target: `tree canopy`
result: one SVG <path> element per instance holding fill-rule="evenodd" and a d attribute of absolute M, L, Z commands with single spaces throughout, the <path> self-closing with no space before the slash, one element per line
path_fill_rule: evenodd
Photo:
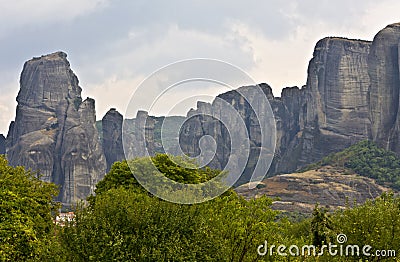
<path fill-rule="evenodd" d="M 0 261 L 12 261 L 41 260 L 48 254 L 55 231 L 53 219 L 59 207 L 54 198 L 58 193 L 57 187 L 53 184 L 44 182 L 35 177 L 33 173 L 24 169 L 23 167 L 13 167 L 9 166 L 6 159 L 0 155 Z"/>

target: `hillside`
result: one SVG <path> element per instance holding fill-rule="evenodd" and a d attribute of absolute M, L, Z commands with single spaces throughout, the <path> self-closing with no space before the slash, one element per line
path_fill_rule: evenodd
<path fill-rule="evenodd" d="M 299 212 L 303 214 L 311 214 L 314 208 L 317 203 L 331 210 L 340 208 L 344 208 L 346 204 L 353 205 L 355 202 L 359 204 L 363 203 L 368 199 L 373 199 L 390 190 L 389 188 L 378 185 L 373 179 L 367 178 L 353 173 L 349 174 L 340 169 L 330 166 L 327 166 L 313 170 L 309 170 L 301 173 L 283 174 L 268 178 L 261 182 L 256 189 L 248 190 L 248 183 L 236 188 L 236 192 L 248 199 L 253 198 L 257 198 L 263 195 L 276 199 L 273 203 L 273 209 L 292 212 Z"/>
<path fill-rule="evenodd" d="M 400 190 L 400 158 L 394 153 L 380 148 L 373 142 L 366 140 L 358 143 L 338 153 L 329 155 L 317 163 L 308 166 L 303 170 L 310 170 L 327 166 L 331 166 L 342 169 L 346 172 L 353 172 L 365 177 L 372 178 L 379 184 L 396 190 Z"/>
<path fill-rule="evenodd" d="M 380 148 L 370 141 L 362 141 L 338 153 L 327 156 L 319 162 L 311 165 L 297 173 L 283 174 L 268 178 L 261 182 L 256 189 L 249 190 L 247 184 L 241 186 L 236 189 L 237 192 L 247 198 L 256 198 L 263 195 L 277 199 L 273 205 L 275 209 L 292 212 L 311 213 L 316 203 L 326 207 L 332 210 L 340 208 L 344 208 L 347 204 L 351 205 L 355 202 L 359 204 L 363 203 L 368 199 L 374 199 L 383 193 L 391 190 L 398 191 L 400 182 L 400 159 L 392 152 Z"/>

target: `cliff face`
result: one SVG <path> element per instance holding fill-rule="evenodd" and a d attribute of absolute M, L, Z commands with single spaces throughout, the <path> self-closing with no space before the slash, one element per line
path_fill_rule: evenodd
<path fill-rule="evenodd" d="M 389 25 L 375 36 L 368 59 L 369 68 L 368 72 L 370 77 L 370 115 L 372 124 L 371 127 L 372 137 L 378 144 L 387 149 L 400 153 L 399 132 L 399 90 L 400 86 L 399 67 L 400 23 Z"/>
<path fill-rule="evenodd" d="M 282 161 L 278 162 L 276 172 L 283 172 L 292 171 L 299 167 L 318 160 L 330 153 L 339 151 L 360 140 L 368 138 L 370 134 L 369 103 L 368 98 L 369 89 L 368 56 L 371 43 L 365 41 L 336 38 L 326 38 L 319 41 L 316 45 L 312 60 L 309 62 L 307 85 L 301 90 L 301 94 L 294 94 L 301 97 L 299 103 L 286 103 L 286 107 L 292 104 L 291 111 L 300 112 L 298 116 L 293 117 L 298 121 L 297 134 L 286 149 Z M 282 99 L 286 100 L 293 95 L 282 92 Z"/>
<path fill-rule="evenodd" d="M 123 116 L 119 112 L 114 109 L 110 109 L 102 119 L 102 129 L 103 137 L 102 144 L 107 164 L 107 173 L 111 167 L 114 162 L 123 160 L 125 158 L 123 149 L 122 138 L 122 132 Z"/>
<path fill-rule="evenodd" d="M 256 105 L 259 112 L 268 112 L 268 105 L 261 103 L 254 92 L 255 86 L 242 87 L 236 90 L 221 94 L 212 104 L 199 102 L 196 110 L 189 111 L 185 120 L 177 118 L 169 122 L 166 132 L 166 143 L 175 145 L 177 140 L 183 152 L 193 157 L 203 154 L 204 159 L 211 157 L 210 167 L 224 169 L 231 157 L 233 170 L 245 166 L 244 175 L 237 184 L 247 183 L 259 160 L 265 170 L 256 169 L 262 176 L 268 169 L 267 158 L 272 157 L 271 144 L 276 143 L 270 174 L 294 171 L 331 153 L 339 151 L 363 139 L 371 139 L 387 149 L 400 153 L 400 90 L 399 50 L 400 46 L 400 23 L 390 25 L 378 33 L 372 42 L 331 37 L 320 40 L 316 45 L 308 70 L 307 84 L 303 88 L 293 87 L 283 89 L 281 97 L 274 97 L 268 84 L 258 85 L 267 97 L 275 117 L 276 135 L 274 139 L 267 136 L 267 141 L 261 141 L 261 128 L 273 124 L 260 121 L 249 104 Z M 40 171 L 43 180 L 54 182 L 61 186 L 60 201 L 69 204 L 86 197 L 113 162 L 124 159 L 124 148 L 128 159 L 163 151 L 160 132 L 164 117 L 151 117 L 145 112 L 139 111 L 136 118 L 123 120 L 122 115 L 112 109 L 102 119 L 102 146 L 98 138 L 99 134 L 95 127 L 95 116 L 94 99 L 82 100 L 77 78 L 72 71 L 64 53 L 59 52 L 26 61 L 20 80 L 21 88 L 17 98 L 18 103 L 16 118 L 10 125 L 6 141 L 0 135 L 0 153 L 5 152 L 4 142 L 7 148 L 7 157 L 12 165 L 21 165 Z M 240 129 L 237 120 L 222 111 L 221 101 L 229 103 L 240 116 L 245 124 L 245 130 Z M 248 132 L 248 140 L 236 143 L 237 148 L 231 148 L 233 142 L 238 142 L 230 136 Z M 171 131 L 181 122 L 185 122 L 180 130 L 179 137 Z M 217 119 L 225 119 L 227 126 L 239 127 L 229 129 Z M 202 138 L 210 135 L 217 143 Z M 240 93 L 246 94 L 251 100 L 247 102 Z M 178 148 L 173 148 L 172 152 L 179 152 Z M 249 149 L 242 145 L 249 143 Z M 243 157 L 248 153 L 250 158 Z"/>
<path fill-rule="evenodd" d="M 193 157 L 201 156 L 200 163 L 205 163 L 209 162 L 209 166 L 218 169 L 225 169 L 229 163 L 228 170 L 232 173 L 239 172 L 241 167 L 245 167 L 244 174 L 236 184 L 248 182 L 254 171 L 256 176 L 263 176 L 268 169 L 269 161 L 273 156 L 272 150 L 275 143 L 275 136 L 266 134 L 261 135 L 261 125 L 265 126 L 267 130 L 269 126 L 274 126 L 274 123 L 263 122 L 257 117 L 255 112 L 252 107 L 257 107 L 258 112 L 265 114 L 265 119 L 268 120 L 268 115 L 272 112 L 267 103 L 263 103 L 253 90 L 255 86 L 246 86 L 220 95 L 211 104 L 199 102 L 196 110 L 191 110 L 188 114 L 187 119 L 181 129 L 179 140 L 183 153 Z M 260 84 L 259 87 L 262 91 L 269 99 L 273 99 L 271 87 L 266 84 Z M 230 113 L 229 107 L 225 106 L 224 103 L 229 103 L 238 114 L 239 118 Z M 205 136 L 210 136 L 215 140 L 215 144 L 210 141 L 201 139 Z M 246 138 L 243 142 L 236 140 Z M 260 166 L 257 168 L 256 163 L 259 162 Z M 241 122 L 244 122 L 243 129 Z M 212 161 L 204 161 L 208 159 Z"/>
<path fill-rule="evenodd" d="M 63 203 L 70 204 L 84 198 L 93 192 L 95 184 L 104 175 L 106 166 L 103 152 L 98 139 L 98 133 L 95 127 L 95 108 L 93 99 L 87 99 L 82 102 L 81 93 L 77 78 L 71 69 L 65 53 L 59 52 L 33 59 L 25 63 L 20 80 L 20 89 L 17 99 L 18 104 L 15 121 L 11 123 L 7 139 L 8 150 L 7 156 L 11 165 L 22 165 L 35 171 L 39 171 L 43 175 L 41 179 L 59 184 L 61 191 L 58 199 Z"/>
<path fill-rule="evenodd" d="M 400 24 L 390 25 L 378 33 L 372 42 L 331 37 L 320 40 L 316 45 L 312 58 L 309 64 L 307 83 L 302 89 L 296 87 L 284 89 L 280 98 L 273 97 L 270 91 L 267 95 L 275 116 L 277 130 L 275 156 L 270 170 L 271 174 L 293 171 L 308 164 L 319 160 L 330 153 L 337 152 L 363 139 L 371 139 L 387 149 L 400 153 L 400 123 L 399 106 L 400 72 L 399 68 Z M 186 151 L 192 154 L 196 153 L 197 142 L 201 136 L 208 134 L 223 142 L 225 136 L 222 130 L 207 133 L 204 127 L 212 125 L 213 121 L 197 117 L 197 121 L 192 121 L 191 128 L 193 135 L 181 140 Z M 221 168 L 228 156 L 228 151 L 221 152 L 217 150 L 217 161 L 211 163 L 214 167 Z M 229 91 L 219 97 L 233 96 L 226 100 L 234 106 L 240 104 L 240 96 Z M 256 121 L 243 103 L 243 108 L 238 109 L 243 115 L 246 123 Z M 249 138 L 253 144 L 258 144 L 257 138 L 250 130 Z M 255 159 L 251 157 L 249 164 Z"/>
<path fill-rule="evenodd" d="M 123 139 L 125 154 L 126 158 L 130 159 L 148 155 L 152 156 L 155 152 L 154 131 L 155 121 L 152 117 L 148 116 L 148 112 L 144 111 L 138 111 L 136 118 L 132 119 L 125 119 L 123 122 Z"/>
<path fill-rule="evenodd" d="M 6 140 L 4 136 L 5 135 L 0 134 L 0 154 L 5 154 L 6 152 Z"/>

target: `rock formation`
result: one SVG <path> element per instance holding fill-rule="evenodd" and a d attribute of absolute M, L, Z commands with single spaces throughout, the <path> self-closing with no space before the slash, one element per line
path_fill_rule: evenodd
<path fill-rule="evenodd" d="M 399 122 L 399 98 L 400 80 L 399 67 L 400 27 L 400 23 L 389 25 L 378 33 L 375 37 L 372 44 L 370 53 L 368 57 L 368 71 L 370 79 L 370 105 L 370 112 L 372 139 L 386 149 L 400 153 L 399 133 L 400 129 Z"/>
<path fill-rule="evenodd" d="M 326 38 L 319 41 L 316 45 L 312 60 L 309 62 L 307 85 L 301 90 L 301 94 L 289 93 L 286 88 L 282 93 L 282 100 L 289 112 L 299 112 L 299 115 L 290 116 L 284 120 L 294 122 L 286 130 L 293 134 L 293 128 L 298 131 L 296 136 L 291 136 L 292 140 L 288 145 L 281 144 L 277 147 L 285 146 L 280 151 L 284 153 L 281 160 L 277 159 L 275 172 L 292 171 L 299 167 L 318 160 L 331 153 L 339 151 L 361 140 L 369 138 L 370 130 L 368 91 L 369 91 L 368 56 L 371 42 L 338 38 Z M 300 98 L 293 104 L 293 95 Z"/>
<path fill-rule="evenodd" d="M 267 114 L 272 112 L 267 103 L 260 102 L 258 97 L 254 95 L 253 86 L 247 86 L 219 95 L 215 101 L 211 104 L 200 102 L 197 105 L 197 110 L 193 110 L 189 111 L 186 121 L 182 127 L 179 139 L 183 153 L 196 158 L 200 153 L 204 154 L 204 159 L 210 159 L 208 166 L 218 169 L 225 169 L 230 158 L 233 164 L 228 168 L 230 172 L 234 172 L 245 165 L 244 175 L 235 183 L 240 184 L 249 181 L 253 171 L 262 173 L 256 175 L 263 176 L 267 170 L 268 163 L 263 163 L 263 168 L 256 170 L 256 164 L 258 160 L 262 161 L 272 157 L 273 142 L 268 140 L 272 137 L 265 135 L 262 139 L 261 132 L 261 125 L 269 126 L 271 123 L 264 122 L 260 123 L 251 105 L 256 106 L 259 111 Z M 264 94 L 270 99 L 273 99 L 271 87 L 265 84 L 260 84 L 259 86 Z M 241 118 L 236 118 L 229 113 L 227 108 L 220 100 L 231 105 Z M 216 148 L 213 148 L 212 143 L 202 142 L 206 144 L 201 145 L 201 138 L 205 136 L 210 136 L 215 140 Z M 237 150 L 233 150 L 232 145 L 236 142 L 234 137 L 241 139 L 244 137 L 247 139 L 237 144 Z M 245 125 L 245 129 L 241 130 L 239 121 L 243 121 Z M 247 142 L 250 148 L 245 147 Z M 201 146 L 203 150 L 207 152 L 201 152 Z"/>
<path fill-rule="evenodd" d="M 138 111 L 136 118 L 132 119 L 125 119 L 123 123 L 123 139 L 125 154 L 126 158 L 131 159 L 137 157 L 150 155 L 154 155 L 155 151 L 154 144 L 154 128 L 155 122 L 153 117 L 148 116 L 148 112 L 142 111 Z"/>
<path fill-rule="evenodd" d="M 6 140 L 3 134 L 0 134 L 0 154 L 6 154 Z"/>
<path fill-rule="evenodd" d="M 15 120 L 10 125 L 7 141 L 8 150 L 7 156 L 11 165 L 22 165 L 40 173 L 42 180 L 53 182 L 60 186 L 59 200 L 65 204 L 71 204 L 86 197 L 93 192 L 95 186 L 105 173 L 106 166 L 105 159 L 101 146 L 98 140 L 98 134 L 95 124 L 95 111 L 94 100 L 89 98 L 82 102 L 81 89 L 78 84 L 78 79 L 72 71 L 64 53 L 59 52 L 33 59 L 25 63 L 20 80 L 20 89 L 17 99 L 18 103 Z"/>
<path fill-rule="evenodd" d="M 102 142 L 103 152 L 104 152 L 107 164 L 107 173 L 111 167 L 114 162 L 124 160 L 125 158 L 123 149 L 122 138 L 122 132 L 123 116 L 119 112 L 112 108 L 106 114 L 103 118 L 101 122 L 102 122 L 102 132 L 103 136 Z"/>
<path fill-rule="evenodd" d="M 265 195 L 274 199 L 279 198 L 273 202 L 272 208 L 283 211 L 297 212 L 310 215 L 318 201 L 320 206 L 326 207 L 331 210 L 344 209 L 347 205 L 362 204 L 368 199 L 372 200 L 379 196 L 384 192 L 388 192 L 392 189 L 376 184 L 375 180 L 354 174 L 343 174 L 343 170 L 339 170 L 335 167 L 325 166 L 316 170 L 312 170 L 302 173 L 295 173 L 278 175 L 268 178 L 257 185 L 256 189 L 252 190 L 245 184 L 235 189 L 238 193 L 248 199 L 250 199 Z"/>
<path fill-rule="evenodd" d="M 292 87 L 283 89 L 281 97 L 274 97 L 267 86 L 267 95 L 275 116 L 277 134 L 275 156 L 269 174 L 274 174 L 293 171 L 308 164 L 319 160 L 330 153 L 337 152 L 363 139 L 371 139 L 383 147 L 394 151 L 400 154 L 400 109 L 399 105 L 400 73 L 399 67 L 400 23 L 388 26 L 377 34 L 373 42 L 332 37 L 322 39 L 316 45 L 313 56 L 309 64 L 307 83 L 303 88 Z M 206 127 L 214 124 L 214 120 L 201 119 L 198 115 L 197 119 L 190 120 L 191 134 L 181 139 L 181 146 L 190 154 L 196 154 L 199 150 L 197 141 L 204 135 L 211 135 L 218 140 L 225 140 L 224 131 L 214 128 L 215 132 L 208 132 Z M 213 167 L 222 168 L 229 154 L 227 150 L 222 152 L 217 150 L 217 161 L 211 163 Z M 231 96 L 227 101 L 233 105 L 238 105 L 241 97 L 235 92 L 229 92 L 219 97 Z M 255 122 L 251 114 L 242 108 L 246 123 Z M 253 144 L 258 144 L 257 137 L 249 135 Z M 257 161 L 257 155 L 249 160 L 249 162 Z M 213 111 L 212 105 L 210 108 L 196 110 Z"/>
<path fill-rule="evenodd" d="M 283 89 L 280 97 L 274 97 L 268 84 L 258 85 L 267 97 L 275 118 L 276 133 L 274 158 L 269 173 L 274 174 L 294 171 L 331 153 L 339 151 L 363 139 L 370 139 L 387 149 L 400 153 L 400 55 L 400 23 L 387 26 L 377 34 L 372 42 L 332 37 L 324 38 L 317 43 L 308 68 L 307 84 L 301 88 L 293 87 Z M 131 158 L 162 151 L 160 130 L 164 117 L 149 117 L 147 112 L 139 111 L 136 118 L 122 120 L 122 115 L 112 109 L 102 119 L 101 140 L 95 126 L 94 100 L 88 99 L 82 102 L 81 93 L 77 78 L 71 70 L 65 53 L 59 52 L 27 61 L 21 75 L 21 88 L 17 98 L 18 103 L 16 118 L 10 125 L 6 141 L 0 135 L 0 153 L 4 151 L 4 143 L 6 143 L 8 158 L 11 164 L 24 166 L 40 171 L 43 180 L 55 182 L 61 186 L 60 200 L 64 203 L 72 203 L 85 197 L 92 192 L 96 183 L 115 161 L 122 160 L 125 156 Z M 261 141 L 260 129 L 272 123 L 260 122 L 247 102 L 255 103 L 262 112 L 267 112 L 267 105 L 257 102 L 259 98 L 252 93 L 255 87 L 249 86 L 222 94 L 211 104 L 199 102 L 196 109 L 188 112 L 186 120 L 176 118 L 169 122 L 166 140 L 169 145 L 178 141 L 183 152 L 194 157 L 203 152 L 205 158 L 215 151 L 210 160 L 210 165 L 221 170 L 226 166 L 230 157 L 237 167 L 246 165 L 244 175 L 238 183 L 246 183 L 256 166 L 257 161 L 265 161 L 272 153 L 269 146 L 272 141 Z M 218 101 L 226 101 L 242 116 L 248 138 L 249 148 L 232 155 L 237 148 L 230 148 L 232 140 L 226 126 L 217 119 L 225 116 Z M 178 134 L 171 132 L 174 126 L 184 122 Z M 253 101 L 245 101 L 239 92 L 245 92 Z M 233 126 L 237 124 L 234 119 L 226 119 L 228 124 Z M 217 144 L 202 137 L 213 137 Z M 250 153 L 249 159 L 243 157 L 243 153 Z M 239 133 L 244 131 L 239 129 L 233 131 Z"/>

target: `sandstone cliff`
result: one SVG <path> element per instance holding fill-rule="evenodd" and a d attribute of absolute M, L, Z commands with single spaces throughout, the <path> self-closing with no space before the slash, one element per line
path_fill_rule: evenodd
<path fill-rule="evenodd" d="M 324 38 L 317 43 L 308 68 L 307 84 L 301 88 L 293 87 L 283 89 L 281 97 L 274 97 L 268 84 L 258 85 L 267 97 L 275 118 L 276 134 L 275 141 L 261 141 L 260 128 L 271 123 L 260 122 L 247 102 L 255 103 L 260 111 L 267 112 L 268 106 L 259 102 L 252 93 L 255 87 L 249 86 L 222 94 L 211 104 L 199 102 L 197 108 L 189 112 L 179 134 L 168 134 L 167 142 L 172 144 L 178 141 L 183 152 L 194 157 L 198 156 L 203 148 L 205 159 L 215 150 L 216 154 L 211 158 L 210 166 L 223 170 L 231 156 L 234 164 L 233 169 L 245 165 L 244 175 L 238 184 L 246 183 L 256 166 L 257 161 L 264 161 L 272 154 L 271 147 L 261 147 L 262 142 L 269 145 L 276 142 L 274 156 L 269 173 L 274 174 L 293 171 L 308 164 L 319 160 L 328 154 L 339 151 L 363 139 L 371 139 L 387 149 L 400 153 L 400 102 L 400 71 L 399 67 L 400 23 L 387 26 L 377 34 L 372 42 L 332 37 Z M 6 141 L 9 162 L 14 165 L 24 165 L 40 172 L 43 180 L 55 182 L 61 186 L 60 201 L 71 203 L 89 194 L 100 177 L 109 169 L 113 162 L 124 158 L 122 143 L 124 138 L 128 158 L 163 152 L 160 130 L 164 117 L 149 117 L 147 112 L 139 111 L 136 118 L 122 121 L 122 115 L 111 109 L 102 120 L 101 141 L 95 126 L 94 100 L 88 99 L 82 102 L 81 93 L 77 78 L 72 71 L 64 53 L 59 52 L 27 61 L 21 76 L 21 89 L 17 98 L 18 103 L 16 118 L 10 125 Z M 226 127 L 217 119 L 224 116 L 218 101 L 222 100 L 232 105 L 242 118 L 248 135 L 249 149 L 249 159 L 243 157 L 247 149 L 233 155 L 235 148 L 231 148 L 232 139 Z M 245 101 L 239 92 L 245 92 L 253 101 Z M 235 119 L 225 119 L 231 127 L 237 124 Z M 216 145 L 203 138 L 208 135 L 215 139 Z M 178 119 L 169 123 L 171 129 L 174 124 L 185 120 Z M 0 138 L 0 153 L 5 139 Z M 268 163 L 264 163 L 266 168 L 262 172 L 266 172 Z M 233 130 L 239 133 L 245 130 Z"/>
<path fill-rule="evenodd" d="M 240 172 L 241 167 L 245 167 L 244 174 L 235 184 L 247 183 L 252 175 L 263 176 L 267 170 L 273 155 L 272 151 L 275 143 L 275 136 L 266 134 L 261 135 L 261 125 L 272 128 L 276 123 L 269 123 L 268 120 L 273 120 L 271 108 L 268 104 L 261 101 L 254 91 L 255 86 L 247 86 L 219 95 L 211 104 L 199 102 L 197 105 L 197 110 L 191 110 L 188 114 L 187 119 L 182 128 L 179 139 L 183 153 L 195 158 L 202 153 L 199 163 L 203 163 L 204 158 L 212 161 L 204 161 L 204 163 L 209 162 L 209 166 L 221 170 L 226 168 L 232 173 Z M 273 99 L 271 87 L 266 84 L 261 84 L 258 86 L 269 99 Z M 236 117 L 228 112 L 230 110 L 223 104 L 228 102 L 240 117 Z M 205 136 L 211 136 L 215 141 L 215 146 L 211 143 L 200 139 Z M 256 116 L 254 106 L 265 115 L 263 120 Z M 240 128 L 242 120 L 245 125 L 243 129 Z M 240 142 L 235 140 L 246 138 Z M 235 144 L 235 148 L 231 148 Z"/>
<path fill-rule="evenodd" d="M 126 158 L 130 159 L 143 156 L 152 155 L 155 153 L 154 131 L 155 119 L 147 114 L 149 113 L 145 111 L 138 111 L 135 119 L 125 119 L 123 122 L 123 139 L 125 154 Z"/>
<path fill-rule="evenodd" d="M 11 165 L 22 165 L 35 171 L 40 172 L 42 180 L 54 182 L 60 186 L 59 200 L 65 204 L 70 204 L 84 198 L 93 192 L 95 185 L 105 173 L 106 166 L 103 152 L 98 139 L 98 133 L 95 127 L 95 108 L 93 99 L 87 99 L 82 102 L 81 93 L 77 78 L 71 69 L 65 53 L 59 52 L 33 59 L 25 63 L 20 80 L 20 89 L 17 99 L 18 104 L 15 121 L 11 123 L 7 139 L 8 150 L 7 156 Z"/>

